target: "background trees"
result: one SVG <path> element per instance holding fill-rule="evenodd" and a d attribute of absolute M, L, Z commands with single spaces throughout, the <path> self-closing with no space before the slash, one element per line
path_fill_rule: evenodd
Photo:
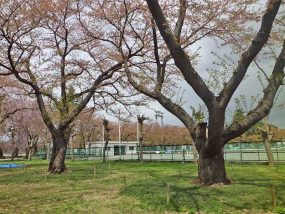
<path fill-rule="evenodd" d="M 1 108 L 5 109 L 8 113 L 6 118 L 3 122 L 0 129 L 0 135 L 2 139 L 6 139 L 10 142 L 6 142 L 6 149 L 5 153 L 9 153 L 11 154 L 16 150 L 22 154 L 26 151 L 27 157 L 31 157 L 31 155 L 35 154 L 35 150 L 37 149 L 37 142 L 40 141 L 41 143 L 46 142 L 48 129 L 47 131 L 46 127 L 43 122 L 38 109 L 36 103 L 31 100 L 28 101 L 26 97 L 17 97 L 11 98 L 7 98 L 3 104 L 2 102 Z"/>
<path fill-rule="evenodd" d="M 143 41 L 139 40 L 135 42 L 122 37 L 122 34 L 134 33 L 136 28 L 126 27 L 126 23 L 132 23 L 132 15 L 137 8 L 128 8 L 126 2 L 120 0 L 120 4 L 110 1 L 99 2 L 95 1 L 71 1 L 67 0 L 61 1 L 24 1 L 14 0 L 12 1 L 1 1 L 0 26 L 0 38 L 1 50 L 0 59 L 1 75 L 11 75 L 25 86 L 37 101 L 43 121 L 48 128 L 53 140 L 53 149 L 49 169 L 50 173 L 61 173 L 67 169 L 64 163 L 66 149 L 70 136 L 72 122 L 91 100 L 95 106 L 108 106 L 119 97 L 123 100 L 133 94 L 133 90 L 120 90 L 121 76 L 117 73 L 123 64 L 123 59 L 115 53 L 123 50 L 127 51 L 126 58 L 131 58 L 141 51 Z"/>

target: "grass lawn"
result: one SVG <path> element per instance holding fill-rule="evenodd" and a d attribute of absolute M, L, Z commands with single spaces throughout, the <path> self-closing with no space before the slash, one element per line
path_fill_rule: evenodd
<path fill-rule="evenodd" d="M 196 184 L 197 172 L 197 166 L 191 163 L 148 163 L 126 162 L 110 162 L 110 171 L 108 163 L 104 164 L 92 161 L 67 161 L 69 173 L 61 175 L 44 175 L 48 165 L 48 161 L 33 160 L 35 161 L 26 161 L 28 168 L 0 169 L 0 213 L 101 213 L 105 214 L 114 213 L 198 213 L 272 213 L 277 211 L 281 213 L 285 212 L 285 165 L 279 165 L 272 169 L 264 165 L 246 164 L 241 165 L 237 164 L 227 165 L 227 172 L 234 183 L 230 185 L 216 185 L 209 187 L 204 187 Z M 277 208 L 272 207 L 272 185 L 275 192 Z M 167 204 L 167 184 L 169 184 L 169 201 Z M 24 163 L 15 161 L 12 163 Z M 0 163 L 10 163 L 2 161 Z"/>

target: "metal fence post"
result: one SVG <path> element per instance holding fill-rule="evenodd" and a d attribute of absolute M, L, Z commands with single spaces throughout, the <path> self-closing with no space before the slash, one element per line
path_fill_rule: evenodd
<path fill-rule="evenodd" d="M 259 142 L 257 145 L 258 153 L 258 158 L 260 164 L 260 159 L 259 146 Z"/>

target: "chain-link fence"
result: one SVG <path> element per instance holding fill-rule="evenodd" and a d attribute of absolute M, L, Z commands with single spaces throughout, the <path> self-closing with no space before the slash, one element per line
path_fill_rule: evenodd
<path fill-rule="evenodd" d="M 227 144 L 224 148 L 224 156 L 225 160 L 229 161 L 242 162 L 266 162 L 268 161 L 266 152 L 263 143 L 237 143 L 235 144 Z M 193 161 L 194 157 L 191 145 L 182 145 L 178 146 L 143 146 L 143 159 L 146 161 Z M 113 146 L 108 146 L 106 153 L 107 160 L 138 160 L 138 147 L 133 145 L 132 146 L 124 145 L 117 145 Z M 93 147 L 95 148 L 73 149 L 67 149 L 66 158 L 69 159 L 76 159 L 81 160 L 85 159 L 98 160 L 102 159 L 103 153 L 103 147 Z M 285 142 L 278 142 L 276 143 L 271 143 L 271 147 L 273 155 L 275 162 L 285 162 Z M 47 154 L 45 150 L 39 150 L 36 157 L 44 159 L 47 158 Z"/>

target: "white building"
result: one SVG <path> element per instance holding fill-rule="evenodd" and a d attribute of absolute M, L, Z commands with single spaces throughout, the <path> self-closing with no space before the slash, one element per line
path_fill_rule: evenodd
<path fill-rule="evenodd" d="M 131 142 L 125 141 L 120 141 L 122 142 L 116 141 L 109 141 L 108 145 L 107 146 L 107 151 L 106 151 L 109 156 L 129 155 L 133 155 L 137 154 L 137 141 L 129 141 Z M 97 141 L 95 142 L 90 142 L 86 144 L 86 148 L 91 149 L 92 151 L 92 149 L 96 150 L 96 153 L 99 154 L 103 152 L 103 147 L 104 149 L 105 142 L 101 141 Z"/>

